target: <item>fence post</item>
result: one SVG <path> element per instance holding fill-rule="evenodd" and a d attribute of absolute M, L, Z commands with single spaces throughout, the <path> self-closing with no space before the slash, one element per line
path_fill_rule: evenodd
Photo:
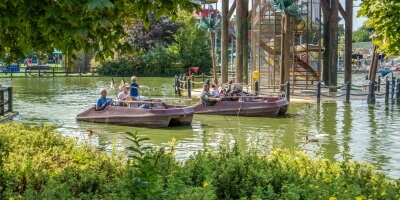
<path fill-rule="evenodd" d="M 317 103 L 320 103 L 321 93 L 321 82 L 320 80 L 317 84 L 317 95 L 316 93 L 317 97 Z"/>
<path fill-rule="evenodd" d="M 180 80 L 181 79 L 177 78 L 177 90 L 178 96 L 181 96 L 181 87 Z"/>
<path fill-rule="evenodd" d="M 81 67 L 80 65 L 78 71 L 79 69 L 79 76 L 81 76 Z"/>
<path fill-rule="evenodd" d="M 381 77 L 379 74 L 377 82 L 378 86 L 377 87 L 377 91 L 380 91 L 381 83 Z"/>
<path fill-rule="evenodd" d="M 205 74 L 203 72 L 201 76 L 202 76 L 202 82 L 204 85 L 205 81 Z"/>
<path fill-rule="evenodd" d="M 190 77 L 187 81 L 187 94 L 188 98 L 191 98 L 191 81 Z"/>
<path fill-rule="evenodd" d="M 349 81 L 346 83 L 346 98 L 345 102 L 348 103 L 350 103 L 350 95 L 351 85 Z"/>
<path fill-rule="evenodd" d="M 3 115 L 3 117 L 5 113 L 4 108 L 4 90 L 0 89 L 0 103 L 1 101 L 0 108 L 0 116 Z"/>
<path fill-rule="evenodd" d="M 195 80 L 194 77 L 195 79 L 194 74 L 192 74 L 191 79 L 191 84 L 192 82 L 191 88 L 194 89 L 194 84 Z"/>
<path fill-rule="evenodd" d="M 255 96 L 258 96 L 259 94 L 259 84 L 257 80 L 254 82 L 255 94 Z"/>
<path fill-rule="evenodd" d="M 27 67 L 25 67 L 25 76 L 27 76 Z"/>
<path fill-rule="evenodd" d="M 8 112 L 13 112 L 13 103 L 12 99 L 13 99 L 12 87 L 8 87 Z"/>
<path fill-rule="evenodd" d="M 369 92 L 367 102 L 370 103 L 375 103 L 375 95 L 374 93 L 375 85 L 374 81 L 370 81 L 369 86 Z"/>
<path fill-rule="evenodd" d="M 207 91 L 209 91 L 210 85 L 210 81 L 211 80 L 207 79 L 207 82 L 206 82 L 208 86 L 207 89 Z"/>
<path fill-rule="evenodd" d="M 290 103 L 290 81 L 287 81 L 286 84 L 286 98 Z"/>
<path fill-rule="evenodd" d="M 177 75 L 175 75 L 174 80 L 174 91 L 176 96 L 177 92 L 177 88 L 178 84 L 176 83 L 178 82 L 177 79 L 178 81 Z"/>
<path fill-rule="evenodd" d="M 389 100 L 389 92 L 390 84 L 389 80 L 386 79 L 386 81 L 385 86 L 386 84 L 385 93 L 385 104 L 388 104 Z"/>
<path fill-rule="evenodd" d="M 400 103 L 400 78 L 397 79 L 396 97 L 397 103 Z"/>
<path fill-rule="evenodd" d="M 184 88 L 187 89 L 188 88 L 187 83 L 187 77 L 185 73 L 183 76 L 183 81 L 185 85 Z"/>
<path fill-rule="evenodd" d="M 39 72 L 38 70 L 39 74 L 39 78 L 41 75 L 41 67 L 39 67 Z"/>
<path fill-rule="evenodd" d="M 54 78 L 55 75 L 55 68 L 53 66 L 52 72 Z"/>

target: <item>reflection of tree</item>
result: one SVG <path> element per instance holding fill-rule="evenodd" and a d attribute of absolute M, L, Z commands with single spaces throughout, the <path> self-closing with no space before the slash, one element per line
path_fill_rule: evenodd
<path fill-rule="evenodd" d="M 328 134 L 332 137 L 332 136 L 336 135 L 337 131 L 336 125 L 337 123 L 336 119 L 337 113 L 337 103 L 332 103 L 330 104 L 323 104 L 322 107 L 322 125 L 323 125 L 322 129 L 323 133 Z M 335 159 L 335 155 L 339 153 L 339 149 L 336 140 L 330 140 L 329 143 L 322 143 L 321 145 L 324 149 L 326 153 L 326 157 L 331 160 Z"/>

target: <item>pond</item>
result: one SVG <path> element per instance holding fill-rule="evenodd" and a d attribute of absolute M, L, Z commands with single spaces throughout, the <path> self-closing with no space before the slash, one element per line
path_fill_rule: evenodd
<path fill-rule="evenodd" d="M 137 132 L 141 136 L 150 138 L 149 143 L 154 146 L 167 146 L 174 137 L 177 141 L 177 159 L 184 159 L 198 150 L 205 148 L 217 149 L 221 145 L 233 144 L 236 140 L 243 148 L 253 147 L 257 145 L 259 149 L 268 150 L 279 147 L 305 151 L 313 156 L 324 156 L 332 160 L 355 160 L 365 161 L 374 165 L 376 169 L 385 173 L 394 178 L 400 178 L 400 132 L 396 131 L 400 123 L 400 106 L 394 105 L 385 106 L 384 102 L 379 100 L 375 105 L 368 105 L 366 101 L 357 100 L 347 104 L 341 101 L 337 102 L 320 104 L 298 104 L 292 103 L 289 108 L 289 115 L 277 118 L 256 118 L 195 115 L 191 126 L 166 128 L 162 129 L 152 129 L 79 122 L 75 120 L 76 115 L 95 102 L 100 88 L 109 88 L 111 78 L 105 77 L 62 77 L 55 78 L 50 77 L 46 78 L 28 78 L 0 79 L 0 85 L 12 85 L 14 90 L 14 110 L 19 111 L 20 115 L 13 120 L 28 126 L 40 126 L 44 124 L 52 124 L 59 133 L 69 137 L 78 137 L 79 141 L 88 140 L 87 129 L 94 130 L 95 137 L 89 139 L 101 144 L 116 140 L 119 148 L 130 144 L 125 140 L 126 132 Z M 139 78 L 138 83 L 152 88 L 150 95 L 155 96 L 174 97 L 173 78 Z M 309 135 L 321 137 L 318 143 L 305 143 L 305 137 Z M 122 78 L 115 78 L 117 86 Z M 114 92 L 110 91 L 109 96 L 115 96 Z M 365 76 L 359 75 L 360 81 Z M 124 80 L 130 80 L 126 76 Z"/>

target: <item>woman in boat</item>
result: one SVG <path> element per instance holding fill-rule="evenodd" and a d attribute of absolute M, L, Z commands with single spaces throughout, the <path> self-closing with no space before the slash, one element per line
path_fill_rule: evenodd
<path fill-rule="evenodd" d="M 95 108 L 96 111 L 104 110 L 107 106 L 111 105 L 112 101 L 112 99 L 111 98 L 107 98 L 107 90 L 105 89 L 101 89 L 100 91 L 100 95 L 101 95 L 97 101 Z"/>
<path fill-rule="evenodd" d="M 130 85 L 128 84 L 126 84 L 122 86 L 122 92 L 119 93 L 117 97 L 118 97 L 119 105 L 123 106 L 125 107 L 129 105 L 123 102 L 121 102 L 127 100 L 131 99 L 128 90 L 130 87 Z"/>
<path fill-rule="evenodd" d="M 207 106 L 211 106 L 215 105 L 217 101 L 221 101 L 219 100 L 221 99 L 213 97 L 213 95 L 208 92 L 208 84 L 203 84 L 203 91 L 201 92 L 200 97 L 203 103 L 203 105 Z"/>

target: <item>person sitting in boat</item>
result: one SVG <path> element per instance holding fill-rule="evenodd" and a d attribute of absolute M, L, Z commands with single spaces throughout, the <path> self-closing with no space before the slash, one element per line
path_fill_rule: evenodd
<path fill-rule="evenodd" d="M 134 98 L 137 98 L 139 95 L 139 85 L 135 82 L 137 82 L 137 78 L 136 76 L 132 76 L 131 78 L 130 91 L 130 96 Z"/>
<path fill-rule="evenodd" d="M 107 90 L 105 89 L 101 89 L 100 91 L 100 95 L 101 95 L 97 101 L 95 108 L 96 111 L 104 110 L 107 106 L 111 105 L 112 101 L 112 99 L 111 98 L 107 98 Z"/>
<path fill-rule="evenodd" d="M 220 93 L 219 93 L 217 85 L 213 84 L 212 85 L 212 89 L 214 90 L 211 91 L 211 95 L 216 98 L 218 98 L 220 95 Z"/>
<path fill-rule="evenodd" d="M 200 95 L 200 97 L 203 103 L 203 105 L 208 106 L 214 106 L 218 100 L 219 102 L 220 100 L 221 99 L 213 97 L 213 95 L 212 94 L 208 92 L 208 84 L 203 84 L 203 90 Z"/>
<path fill-rule="evenodd" d="M 130 87 L 130 85 L 128 84 L 126 84 L 122 86 L 122 92 L 119 93 L 117 97 L 118 97 L 119 105 L 124 106 L 124 107 L 128 106 L 127 104 L 122 101 L 131 100 L 130 95 L 128 91 L 128 90 Z"/>

